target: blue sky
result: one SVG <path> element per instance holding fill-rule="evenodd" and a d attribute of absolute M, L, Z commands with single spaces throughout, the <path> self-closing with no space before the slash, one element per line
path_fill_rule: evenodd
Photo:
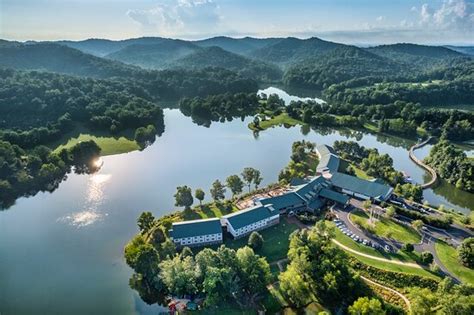
<path fill-rule="evenodd" d="M 474 44 L 474 0 L 290 0 L 286 1 L 278 0 L 0 0 L 0 37 L 5 39 L 20 40 L 44 40 L 101 38 L 120 39 L 144 36 L 160 36 L 189 39 L 203 38 L 217 35 L 266 37 L 273 36 L 294 36 L 303 38 L 314 36 L 336 41 L 355 44 L 369 44 L 403 42 L 412 42 L 438 44 Z"/>

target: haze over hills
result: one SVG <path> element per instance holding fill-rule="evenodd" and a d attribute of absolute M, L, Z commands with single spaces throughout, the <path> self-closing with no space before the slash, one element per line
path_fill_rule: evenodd
<path fill-rule="evenodd" d="M 454 64 L 461 69 L 463 62 L 472 60 L 470 56 L 443 46 L 430 46 L 410 44 L 397 44 L 363 48 L 326 41 L 318 38 L 300 39 L 292 37 L 259 39 L 249 37 L 241 38 L 217 37 L 196 41 L 179 40 L 156 37 L 144 37 L 118 41 L 91 39 L 83 41 L 65 41 L 42 43 L 23 43 L 3 41 L 0 44 L 0 65 L 20 69 L 42 70 L 84 76 L 103 78 L 116 76 L 127 77 L 131 72 L 152 69 L 202 69 L 206 67 L 215 67 L 230 70 L 244 77 L 256 79 L 261 82 L 279 82 L 292 86 L 302 86 L 310 88 L 324 89 L 331 85 L 354 79 L 366 77 L 381 79 L 395 80 L 401 76 L 410 81 L 421 76 L 427 79 L 442 77 L 446 69 Z M 437 73 L 427 73 L 436 69 Z"/>
<path fill-rule="evenodd" d="M 112 53 L 106 55 L 105 58 L 111 59 L 143 67 L 143 68 L 158 69 L 166 68 L 171 63 L 176 60 L 194 52 L 200 48 L 192 43 L 187 41 L 166 39 L 158 39 L 153 41 L 153 43 L 145 44 L 136 44 L 130 45 Z"/>

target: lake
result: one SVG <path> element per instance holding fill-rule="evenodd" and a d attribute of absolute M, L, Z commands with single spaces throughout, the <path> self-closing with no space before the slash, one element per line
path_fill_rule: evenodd
<path fill-rule="evenodd" d="M 337 140 L 357 140 L 362 145 L 376 148 L 382 153 L 387 153 L 393 157 L 395 168 L 406 171 L 418 182 L 423 181 L 424 171 L 409 161 L 407 148 L 413 143 L 407 140 L 346 130 L 341 131 L 327 130 L 316 131 L 301 127 L 287 129 L 283 127 L 273 128 L 255 135 L 246 127 L 251 118 L 222 123 L 212 123 L 209 128 L 196 125 L 176 109 L 166 109 L 165 114 L 165 132 L 155 143 L 143 151 L 104 157 L 104 165 L 98 173 L 91 175 L 72 175 L 53 193 L 40 193 L 33 197 L 20 199 L 9 209 L 0 213 L 0 311 L 2 315 L 11 314 L 157 314 L 158 307 L 145 305 L 127 283 L 132 271 L 123 262 L 123 246 L 137 232 L 136 219 L 143 210 L 150 210 L 157 217 L 175 210 L 173 194 L 177 186 L 186 185 L 208 191 L 211 184 L 215 179 L 224 180 L 228 175 L 240 173 L 243 168 L 249 166 L 260 169 L 264 178 L 263 185 L 277 181 L 279 171 L 288 163 L 293 141 L 304 139 L 316 142 L 330 144 Z M 456 190 L 461 196 L 453 194 L 452 186 L 448 185 L 441 190 L 428 190 L 424 195 L 430 202 L 437 203 L 442 202 L 467 212 L 467 207 L 474 204 L 473 195 Z M 415 152 L 423 156 L 428 150 L 423 149 Z"/>

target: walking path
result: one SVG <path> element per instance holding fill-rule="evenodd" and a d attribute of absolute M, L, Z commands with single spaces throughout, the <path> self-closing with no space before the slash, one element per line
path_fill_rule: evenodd
<path fill-rule="evenodd" d="M 399 292 L 391 288 L 378 283 L 370 279 L 363 276 L 360 276 L 363 280 L 374 285 L 381 287 L 395 294 L 401 298 L 405 303 L 407 307 L 408 313 L 409 314 L 411 314 L 411 304 L 409 300 L 406 296 Z"/>
<path fill-rule="evenodd" d="M 428 143 L 432 138 L 433 137 L 429 137 L 429 138 L 422 142 L 414 145 L 409 149 L 409 156 L 412 161 L 429 172 L 430 173 L 432 178 L 429 182 L 422 184 L 421 185 L 422 189 L 426 189 L 429 188 L 434 185 L 437 181 L 437 174 L 435 170 L 418 159 L 414 154 L 414 150 L 415 150 L 422 147 Z"/>
<path fill-rule="evenodd" d="M 331 240 L 337 245 L 346 251 L 351 252 L 358 255 L 375 260 L 376 260 L 388 263 L 400 265 L 417 268 L 422 269 L 423 269 L 421 266 L 415 263 L 409 263 L 396 260 L 391 260 L 384 258 L 374 256 L 357 251 L 345 245 L 334 239 Z"/>

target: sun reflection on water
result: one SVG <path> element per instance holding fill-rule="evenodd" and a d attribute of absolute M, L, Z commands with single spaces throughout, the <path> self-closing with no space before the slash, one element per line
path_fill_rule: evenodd
<path fill-rule="evenodd" d="M 76 227 L 84 227 L 98 222 L 108 215 L 101 210 L 100 207 L 104 200 L 104 188 L 111 178 L 112 174 L 94 174 L 89 176 L 87 190 L 84 203 L 81 211 L 72 213 L 58 219 L 58 222 L 63 222 Z"/>

